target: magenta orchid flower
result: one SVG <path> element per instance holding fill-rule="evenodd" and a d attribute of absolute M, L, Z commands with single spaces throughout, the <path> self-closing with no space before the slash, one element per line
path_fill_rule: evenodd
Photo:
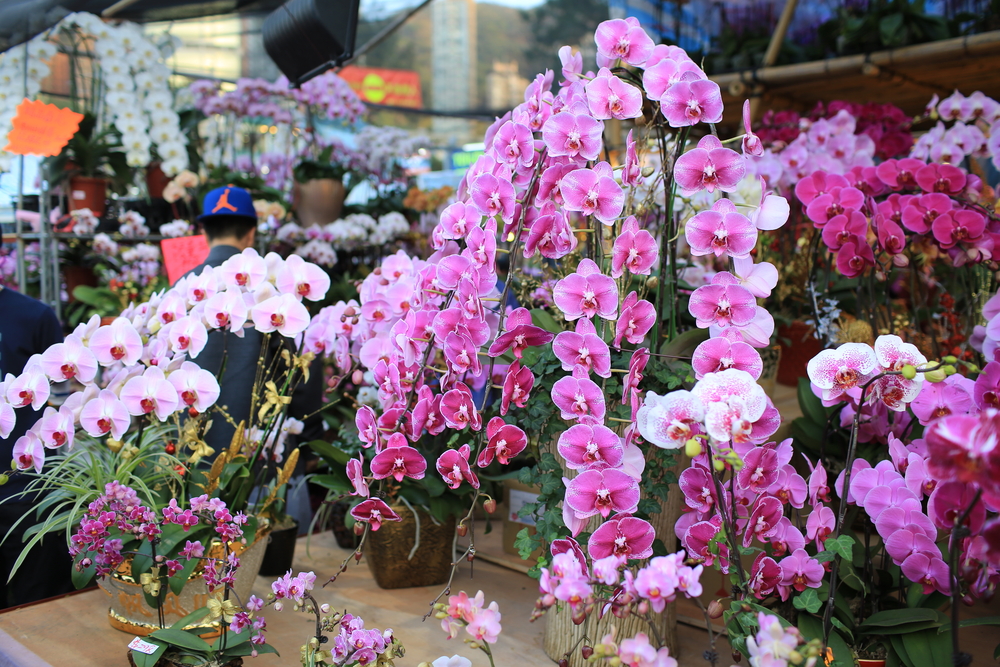
<path fill-rule="evenodd" d="M 546 122 L 542 130 L 542 137 L 549 155 L 554 157 L 563 156 L 590 161 L 597 160 L 603 146 L 603 136 L 604 124 L 585 113 L 576 114 L 566 111 L 562 111 L 551 116 Z"/>
<path fill-rule="evenodd" d="M 501 125 L 494 136 L 491 146 L 491 153 L 498 162 L 506 164 L 513 169 L 520 167 L 530 168 L 534 164 L 535 156 L 534 143 L 531 129 L 526 125 L 508 120 Z"/>
<path fill-rule="evenodd" d="M 783 516 L 783 507 L 781 501 L 773 496 L 763 495 L 758 498 L 751 511 L 742 539 L 743 548 L 749 547 L 755 537 L 765 543 L 770 532 Z"/>
<path fill-rule="evenodd" d="M 506 415 L 512 403 L 516 406 L 521 408 L 525 406 L 534 382 L 534 376 L 529 367 L 521 366 L 520 361 L 515 361 L 509 368 L 504 378 L 501 397 L 501 415 Z"/>
<path fill-rule="evenodd" d="M 595 33 L 595 41 L 597 46 L 599 67 L 610 67 L 619 59 L 635 67 L 643 67 L 654 50 L 654 42 L 644 30 L 637 19 L 633 17 L 622 19 L 614 19 L 605 21 L 599 24 Z"/>
<path fill-rule="evenodd" d="M 535 218 L 531 225 L 524 243 L 523 256 L 527 258 L 533 257 L 536 252 L 544 257 L 551 259 L 559 259 L 571 253 L 578 245 L 577 238 L 564 213 L 556 208 L 549 202 L 544 205 L 540 215 Z"/>
<path fill-rule="evenodd" d="M 910 404 L 911 410 L 921 424 L 928 425 L 934 421 L 943 417 L 965 415 L 973 411 L 975 407 L 975 402 L 971 394 L 975 384 L 963 382 L 964 378 L 960 375 L 953 375 L 943 382 L 935 383 L 924 382 L 916 398 Z"/>
<path fill-rule="evenodd" d="M 837 253 L 836 261 L 838 271 L 847 278 L 854 278 L 863 274 L 868 268 L 876 265 L 873 249 L 862 236 L 850 236 L 843 244 Z"/>
<path fill-rule="evenodd" d="M 309 324 L 310 316 L 305 306 L 294 296 L 290 294 L 285 294 L 278 296 L 273 296 L 255 305 L 250 312 L 256 329 L 264 334 L 276 331 L 283 336 L 291 338 L 303 332 Z"/>
<path fill-rule="evenodd" d="M 149 367 L 141 375 L 130 378 L 121 389 L 120 396 L 121 401 L 131 415 L 138 416 L 153 414 L 162 422 L 177 409 L 179 401 L 178 392 L 166 378 L 162 369 L 155 367 Z"/>
<path fill-rule="evenodd" d="M 637 411 L 641 402 L 639 395 L 638 386 L 643 378 L 643 373 L 650 357 L 648 348 L 640 348 L 634 351 L 630 359 L 628 372 L 622 384 L 622 405 L 628 404 L 632 406 L 632 418 L 635 422 Z"/>
<path fill-rule="evenodd" d="M 687 127 L 703 123 L 718 123 L 722 121 L 723 105 L 721 90 L 718 84 L 706 78 L 699 78 L 695 73 L 687 73 L 678 81 L 669 86 L 659 99 L 662 113 L 671 127 Z"/>
<path fill-rule="evenodd" d="M 626 153 L 621 176 L 622 184 L 628 186 L 635 187 L 641 182 L 642 176 L 642 167 L 639 160 L 635 141 L 633 137 L 634 130 L 630 129 L 626 141 Z"/>
<path fill-rule="evenodd" d="M 450 489 L 457 489 L 464 480 L 474 488 L 479 488 L 480 484 L 478 478 L 469 465 L 469 459 L 471 452 L 471 446 L 465 443 L 457 450 L 449 449 L 442 453 L 436 463 L 436 469 Z"/>
<path fill-rule="evenodd" d="M 587 372 L 579 367 L 575 367 L 572 377 L 564 377 L 556 381 L 552 387 L 551 394 L 553 402 L 560 410 L 562 419 L 577 421 L 581 423 L 603 423 L 606 407 L 604 394 L 598 385 L 587 377 Z"/>
<path fill-rule="evenodd" d="M 832 509 L 824 505 L 819 505 L 810 514 L 806 523 L 806 538 L 810 540 L 815 540 L 818 549 L 822 549 L 826 539 L 833 531 L 836 524 L 836 518 Z"/>
<path fill-rule="evenodd" d="M 475 431 L 479 431 L 482 427 L 482 417 L 476 408 L 472 398 L 471 390 L 463 383 L 459 382 L 454 389 L 450 390 L 443 395 L 441 401 L 441 412 L 447 426 L 457 430 L 463 430 L 467 427 L 471 427 Z"/>
<path fill-rule="evenodd" d="M 642 343 L 646 335 L 656 322 L 656 314 L 655 307 L 648 301 L 638 299 L 638 294 L 634 291 L 628 294 L 622 303 L 621 312 L 617 321 L 613 346 L 620 347 L 623 338 L 630 343 L 637 345 Z"/>
<path fill-rule="evenodd" d="M 92 382 L 97 372 L 98 364 L 93 352 L 85 346 L 78 336 L 71 334 L 65 338 L 64 342 L 52 345 L 43 352 L 40 357 L 41 367 L 47 376 L 55 382 L 59 382 L 76 378 L 80 383 L 87 384 Z"/>
<path fill-rule="evenodd" d="M 116 362 L 120 362 L 128 366 L 135 364 L 141 356 L 143 346 L 141 336 L 129 320 L 120 316 L 109 325 L 101 326 L 91 335 L 88 346 L 93 353 L 99 364 L 106 367 Z"/>
<path fill-rule="evenodd" d="M 830 219 L 822 230 L 822 238 L 825 245 L 832 251 L 839 251 L 844 244 L 857 238 L 865 238 L 869 229 L 868 219 L 860 211 L 849 211 L 844 214 L 837 215 Z"/>
<path fill-rule="evenodd" d="M 737 483 L 740 489 L 748 490 L 756 494 L 763 494 L 777 479 L 778 475 L 779 459 L 778 454 L 774 448 L 769 446 L 751 448 L 743 457 L 744 464 L 737 474 Z"/>
<path fill-rule="evenodd" d="M 477 464 L 481 469 L 489 466 L 495 458 L 501 465 L 506 465 L 527 447 L 527 436 L 521 427 L 507 423 L 500 417 L 493 417 L 487 425 L 487 444 L 477 459 Z"/>
<path fill-rule="evenodd" d="M 592 169 L 579 169 L 572 171 L 562 178 L 560 190 L 567 210 L 580 212 L 587 216 L 592 215 L 609 227 L 620 216 L 624 206 L 625 198 L 622 188 L 615 180 L 610 165 L 605 162 L 600 162 Z"/>
<path fill-rule="evenodd" d="M 468 337 L 453 332 L 449 334 L 444 341 L 444 354 L 450 370 L 457 375 L 468 373 L 473 376 L 480 376 L 483 370 L 478 355 L 478 349 Z"/>
<path fill-rule="evenodd" d="M 754 134 L 751 128 L 750 100 L 745 100 L 742 111 L 743 123 L 745 132 L 742 141 L 742 147 L 744 155 L 751 155 L 757 157 L 762 156 L 764 151 L 762 142 L 758 135 Z"/>
<path fill-rule="evenodd" d="M 698 328 L 706 328 L 712 325 L 722 327 L 749 325 L 757 315 L 756 299 L 750 291 L 738 284 L 718 285 L 703 285 L 692 293 L 689 300 L 689 311 L 696 319 Z"/>
<path fill-rule="evenodd" d="M 658 258 L 658 245 L 650 232 L 639 229 L 638 222 L 634 216 L 630 216 L 624 221 L 620 235 L 615 238 L 612 251 L 612 261 L 611 276 L 616 279 L 622 276 L 626 268 L 634 275 L 649 275 Z"/>
<path fill-rule="evenodd" d="M 622 464 L 624 457 L 624 448 L 620 437 L 606 426 L 599 425 L 575 424 L 559 436 L 557 447 L 560 454 L 565 460 L 568 468 L 578 470 L 601 466 L 616 468 Z"/>
<path fill-rule="evenodd" d="M 578 519 L 588 518 L 599 514 L 606 519 L 611 513 L 632 513 L 637 509 L 639 498 L 639 486 L 636 480 L 622 471 L 614 468 L 585 470 L 569 482 L 565 501 L 576 514 Z"/>
<path fill-rule="evenodd" d="M 686 390 L 677 390 L 662 396 L 649 392 L 636 415 L 636 424 L 642 437 L 658 447 L 666 449 L 677 449 L 683 447 L 688 440 L 701 432 L 699 426 L 704 419 L 704 405 L 698 397 Z"/>
<path fill-rule="evenodd" d="M 822 390 L 822 398 L 826 401 L 839 401 L 845 394 L 852 395 L 877 372 L 878 358 L 870 345 L 859 343 L 844 343 L 837 348 L 824 350 L 807 363 L 807 374 L 812 384 Z"/>
<path fill-rule="evenodd" d="M 592 115 L 595 119 L 601 120 L 612 119 L 622 120 L 640 117 L 642 113 L 642 94 L 637 88 L 623 81 L 616 76 L 606 67 L 601 67 L 597 75 L 585 85 L 586 98 Z"/>
<path fill-rule="evenodd" d="M 818 588 L 821 584 L 825 571 L 822 565 L 814 558 L 810 557 L 804 549 L 798 549 L 778 562 L 782 574 L 780 583 L 782 587 L 781 596 L 784 601 L 788 598 L 787 588 L 792 588 L 798 592 L 802 592 L 807 588 Z"/>
<path fill-rule="evenodd" d="M 693 354 L 692 363 L 696 379 L 700 379 L 709 373 L 717 372 L 731 368 L 735 368 L 748 372 L 756 381 L 760 376 L 763 369 L 763 364 L 760 354 L 750 345 L 741 341 L 731 341 L 723 337 L 707 339 L 699 344 Z"/>
<path fill-rule="evenodd" d="M 685 228 L 685 236 L 691 248 L 691 253 L 696 256 L 713 255 L 717 257 L 729 256 L 739 258 L 748 258 L 757 241 L 757 229 L 747 217 L 738 212 L 734 204 L 729 199 L 721 199 L 713 205 L 711 210 L 700 212 L 688 221 Z"/>
<path fill-rule="evenodd" d="M 514 310 L 508 315 L 505 321 L 506 332 L 497 337 L 490 347 L 488 353 L 490 357 L 498 357 L 511 349 L 516 359 L 521 359 L 524 351 L 529 347 L 541 346 L 553 340 L 554 334 L 534 325 L 529 310 L 522 307 Z"/>
<path fill-rule="evenodd" d="M 688 196 L 705 189 L 710 193 L 717 189 L 727 192 L 733 192 L 745 174 L 745 159 L 739 153 L 724 147 L 719 139 L 709 134 L 701 139 L 696 148 L 685 153 L 678 159 L 674 169 L 675 179 L 682 195 Z"/>
<path fill-rule="evenodd" d="M 410 446 L 402 433 L 394 433 L 388 437 L 385 448 L 372 459 L 371 464 L 372 475 L 376 479 L 385 479 L 391 477 L 400 482 L 407 477 L 418 480 L 423 478 L 428 464 L 419 451 Z"/>
<path fill-rule="evenodd" d="M 45 459 L 43 443 L 35 432 L 29 430 L 14 443 L 12 454 L 16 469 L 24 471 L 25 470 L 33 469 L 37 474 L 41 474 Z"/>
<path fill-rule="evenodd" d="M 397 514 L 383 501 L 377 498 L 371 498 L 358 504 L 351 510 L 351 514 L 354 519 L 361 523 L 368 523 L 373 531 L 377 531 L 381 527 L 382 523 L 389 521 L 402 521 L 401 517 Z"/>
<path fill-rule="evenodd" d="M 591 536 L 587 544 L 588 553 L 593 560 L 598 560 L 611 556 L 619 556 L 628 560 L 648 558 L 653 554 L 652 546 L 655 538 L 655 531 L 649 523 L 636 517 L 620 514 L 604 522 Z"/>
<path fill-rule="evenodd" d="M 472 202 L 482 215 L 492 218 L 498 216 L 506 223 L 513 221 L 515 210 L 515 197 L 514 186 L 508 181 L 499 178 L 490 173 L 482 173 L 471 184 L 470 191 Z"/>
<path fill-rule="evenodd" d="M 592 318 L 596 315 L 606 319 L 614 319 L 617 313 L 618 299 L 618 290 L 613 278 L 603 275 L 595 262 L 586 258 L 581 260 L 575 272 L 560 280 L 552 291 L 555 304 L 564 314 L 569 322 L 583 317 Z"/>
<path fill-rule="evenodd" d="M 772 595 L 776 591 L 781 579 L 781 569 L 776 561 L 762 552 L 755 559 L 752 565 L 750 575 L 749 588 L 757 598 L 761 600 Z"/>
<path fill-rule="evenodd" d="M 130 414 L 123 402 L 112 391 L 105 389 L 82 406 L 79 420 L 82 427 L 91 437 L 100 437 L 110 433 L 115 440 L 121 440 L 131 421 Z"/>
<path fill-rule="evenodd" d="M 552 348 L 553 352 L 562 364 L 563 370 L 570 371 L 579 366 L 602 377 L 611 377 L 611 359 L 609 347 L 597 334 L 595 326 L 589 319 L 582 318 L 577 321 L 576 332 L 564 331 L 555 336 Z"/>
<path fill-rule="evenodd" d="M 377 418 L 373 409 L 369 406 L 363 405 L 358 410 L 355 420 L 360 439 L 366 448 L 376 444 L 376 450 L 380 451 L 379 445 L 381 437 L 377 424 Z"/>
<path fill-rule="evenodd" d="M 185 362 L 180 369 L 174 371 L 166 378 L 176 391 L 180 399 L 180 405 L 192 408 L 199 413 L 204 413 L 216 402 L 220 394 L 220 386 L 215 375 L 191 362 Z"/>
<path fill-rule="evenodd" d="M 368 498 L 370 494 L 369 488 L 366 480 L 364 476 L 364 460 L 362 454 L 357 458 L 351 458 L 346 465 L 346 474 L 354 489 L 351 495 L 355 495 Z"/>

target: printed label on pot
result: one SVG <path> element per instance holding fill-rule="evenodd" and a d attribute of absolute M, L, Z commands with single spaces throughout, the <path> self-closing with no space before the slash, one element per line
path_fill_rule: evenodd
<path fill-rule="evenodd" d="M 524 505 L 537 503 L 538 499 L 538 494 L 515 489 L 509 489 L 509 508 L 508 519 L 513 522 L 531 526 L 534 526 L 536 522 L 534 516 L 530 515 L 526 517 L 519 516 L 519 512 Z M 539 507 L 539 512 L 543 509 Z"/>
<path fill-rule="evenodd" d="M 134 651 L 149 655 L 153 654 L 161 646 L 144 640 L 139 637 L 135 637 L 128 645 L 128 648 Z"/>
<path fill-rule="evenodd" d="M 85 191 L 81 190 L 72 190 L 72 196 L 74 200 L 84 200 L 87 196 Z"/>

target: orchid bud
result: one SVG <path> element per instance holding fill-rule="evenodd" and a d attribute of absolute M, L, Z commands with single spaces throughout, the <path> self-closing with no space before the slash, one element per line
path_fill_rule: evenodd
<path fill-rule="evenodd" d="M 685 445 L 685 452 L 688 457 L 694 458 L 700 455 L 704 449 L 701 444 L 696 438 L 690 438 Z"/>
<path fill-rule="evenodd" d="M 725 462 L 718 458 L 713 458 L 713 468 L 718 472 L 724 471 L 725 467 Z"/>
<path fill-rule="evenodd" d="M 640 615 L 644 615 L 648 613 L 649 609 L 649 603 L 643 599 L 638 605 L 637 610 Z"/>
<path fill-rule="evenodd" d="M 916 375 L 916 369 L 913 365 L 907 364 L 901 368 L 901 374 L 905 379 L 910 380 L 914 379 Z"/>
<path fill-rule="evenodd" d="M 467 536 L 468 530 L 468 526 L 463 522 L 458 525 L 456 529 L 458 536 L 463 537 Z"/>
<path fill-rule="evenodd" d="M 283 603 L 279 601 L 280 602 L 275 602 L 273 606 L 274 610 L 279 612 L 282 611 L 283 607 Z"/>
<path fill-rule="evenodd" d="M 558 667 L 569 667 L 569 663 L 568 659 L 564 657 L 558 662 Z"/>
<path fill-rule="evenodd" d="M 9 475 L 5 474 L 0 474 L 0 486 L 2 486 L 9 482 Z"/>
<path fill-rule="evenodd" d="M 123 445 L 123 442 L 109 437 L 106 443 L 109 449 L 114 453 L 118 453 L 121 449 Z"/>
<path fill-rule="evenodd" d="M 789 654 L 788 659 L 791 664 L 799 664 L 803 661 L 803 657 L 797 650 L 792 650 Z"/>
<path fill-rule="evenodd" d="M 954 364 L 958 363 L 958 358 L 952 355 L 947 355 L 949 356 L 942 357 L 941 361 L 947 364 Z"/>
<path fill-rule="evenodd" d="M 740 663 L 742 659 L 742 654 L 738 651 L 733 651 L 731 655 L 732 659 L 734 663 Z"/>
<path fill-rule="evenodd" d="M 924 378 L 929 382 L 935 383 L 940 382 L 946 379 L 947 375 L 943 369 L 944 368 L 938 368 L 931 371 L 924 373 Z"/>
<path fill-rule="evenodd" d="M 645 284 L 647 288 L 652 289 L 657 289 L 659 280 L 657 276 L 652 276 L 647 279 Z"/>
<path fill-rule="evenodd" d="M 474 561 L 475 557 L 475 551 L 471 549 L 466 557 L 467 561 L 470 562 Z"/>
<path fill-rule="evenodd" d="M 356 562 L 360 562 L 361 559 L 363 554 L 361 550 L 360 549 L 356 551 L 354 555 Z"/>
<path fill-rule="evenodd" d="M 492 514 L 496 512 L 497 506 L 496 500 L 491 497 L 484 501 L 484 509 L 488 514 Z"/>
<path fill-rule="evenodd" d="M 942 370 L 949 376 L 954 375 L 957 371 L 953 365 L 949 364 L 942 367 Z"/>
<path fill-rule="evenodd" d="M 896 254 L 898 255 L 893 255 L 892 260 L 893 265 L 899 268 L 906 268 L 909 264 L 909 259 L 906 255 L 900 254 Z"/>
<path fill-rule="evenodd" d="M 344 309 L 343 313 L 343 317 L 353 317 L 357 312 L 354 306 L 349 305 Z M 380 274 L 382 269 L 376 268 L 372 273 Z"/>
<path fill-rule="evenodd" d="M 330 611 L 330 605 L 326 603 L 325 603 L 320 606 L 320 612 L 324 614 L 328 614 Z"/>
<path fill-rule="evenodd" d="M 724 608 L 722 604 L 717 600 L 712 600 L 709 604 L 707 608 L 707 613 L 710 619 L 716 619 L 721 618 L 724 612 Z"/>
<path fill-rule="evenodd" d="M 359 536 L 363 534 L 364 532 L 364 525 L 359 522 L 354 524 L 354 531 L 355 535 Z"/>
<path fill-rule="evenodd" d="M 364 378 L 364 373 L 360 369 L 356 369 L 352 374 L 352 381 L 355 385 L 359 385 L 363 382 Z"/>
<path fill-rule="evenodd" d="M 594 649 L 590 646 L 584 645 L 581 650 L 582 657 L 585 659 L 589 659 L 594 653 Z"/>

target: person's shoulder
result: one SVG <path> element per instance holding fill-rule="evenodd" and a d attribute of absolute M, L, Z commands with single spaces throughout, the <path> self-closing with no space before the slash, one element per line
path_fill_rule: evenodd
<path fill-rule="evenodd" d="M 16 312 L 23 315 L 37 317 L 45 314 L 49 311 L 54 316 L 54 312 L 52 308 L 46 304 L 34 298 L 9 288 L 0 289 L 0 304 L 6 309 L 17 309 L 17 311 L 9 310 L 12 314 Z"/>

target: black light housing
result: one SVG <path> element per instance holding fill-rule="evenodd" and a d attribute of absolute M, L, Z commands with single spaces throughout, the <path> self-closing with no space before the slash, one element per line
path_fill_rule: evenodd
<path fill-rule="evenodd" d="M 360 0 L 290 0 L 267 16 L 262 27 L 262 34 L 265 50 L 293 86 L 297 86 L 333 67 L 343 63 L 353 56 L 357 27 Z"/>

